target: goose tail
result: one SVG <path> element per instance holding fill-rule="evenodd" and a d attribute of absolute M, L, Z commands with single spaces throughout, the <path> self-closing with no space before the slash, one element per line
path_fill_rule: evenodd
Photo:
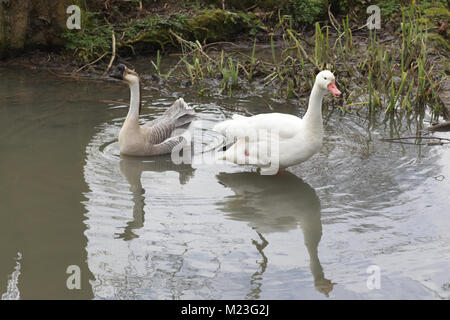
<path fill-rule="evenodd" d="M 195 110 L 186 103 L 183 98 L 179 98 L 170 108 L 166 110 L 163 116 L 175 121 L 175 126 L 178 127 L 185 125 L 193 121 L 195 117 Z"/>
<path fill-rule="evenodd" d="M 228 120 L 221 122 L 217 124 L 213 127 L 213 131 L 220 133 L 225 136 L 227 136 L 227 132 L 230 127 L 234 122 L 234 120 Z"/>

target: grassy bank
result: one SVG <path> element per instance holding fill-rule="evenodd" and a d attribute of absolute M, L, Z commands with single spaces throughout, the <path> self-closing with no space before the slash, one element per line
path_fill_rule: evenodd
<path fill-rule="evenodd" d="M 166 79 L 181 73 L 199 88 L 199 94 L 223 94 L 232 95 L 262 87 L 271 88 L 275 99 L 301 98 L 308 95 L 314 82 L 314 76 L 319 70 L 330 69 L 338 76 L 338 83 L 344 90 L 342 110 L 352 112 L 367 108 L 372 112 L 382 111 L 386 113 L 397 112 L 423 111 L 429 105 L 437 116 L 443 110 L 438 91 L 440 83 L 446 76 L 448 70 L 443 69 L 439 70 L 441 55 L 436 49 L 429 48 L 426 24 L 418 23 L 422 17 L 420 8 L 412 6 L 402 11 L 402 24 L 398 31 L 398 37 L 390 38 L 385 35 L 380 37 L 375 30 L 366 31 L 365 36 L 356 38 L 354 30 L 358 27 L 352 27 L 347 16 L 340 23 L 331 15 L 334 23 L 327 26 L 316 22 L 314 33 L 308 38 L 292 28 L 292 17 L 282 16 L 276 31 L 280 36 L 278 42 L 271 35 L 268 49 L 271 53 L 268 58 L 259 57 L 256 53 L 256 38 L 250 53 L 240 51 L 224 50 L 208 53 L 208 49 L 212 45 L 203 45 L 199 42 L 188 41 L 173 33 L 182 48 L 183 55 L 175 66 L 163 72 L 160 67 L 162 58 L 159 52 L 153 64 L 155 73 Z M 211 88 L 212 80 L 218 76 L 221 80 L 219 86 Z"/>
<path fill-rule="evenodd" d="M 373 1 L 381 8 L 381 29 L 369 30 L 366 25 L 368 2 L 361 0 L 327 1 L 323 0 L 242 1 L 158 1 L 135 0 L 127 2 L 112 0 L 107 2 L 93 0 L 84 2 L 81 30 L 67 30 L 63 36 L 66 42 L 64 54 L 73 57 L 76 71 L 84 70 L 93 73 L 102 73 L 118 61 L 140 55 L 153 55 L 154 74 L 167 81 L 186 81 L 195 87 L 200 95 L 230 95 L 243 94 L 263 88 L 270 91 L 274 99 L 296 99 L 308 96 L 316 73 L 324 69 L 331 69 L 338 76 L 338 84 L 344 92 L 340 106 L 345 112 L 356 112 L 364 108 L 372 112 L 422 112 L 428 105 L 435 115 L 446 113 L 440 93 L 441 84 L 447 79 L 450 72 L 448 23 L 450 18 L 447 1 Z M 169 53 L 180 53 L 178 61 L 168 68 L 162 68 Z M 231 43 L 246 43 L 248 50 L 235 50 Z M 268 54 L 258 55 L 263 46 Z"/>

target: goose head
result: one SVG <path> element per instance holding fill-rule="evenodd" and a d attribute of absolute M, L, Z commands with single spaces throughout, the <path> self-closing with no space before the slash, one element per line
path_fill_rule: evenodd
<path fill-rule="evenodd" d="M 140 93 L 140 86 L 141 84 L 139 75 L 122 64 L 118 64 L 114 72 L 109 75 L 111 77 L 126 82 L 129 86 L 131 94 L 130 105 L 130 109 L 129 116 L 133 115 L 137 119 L 142 110 L 141 98 Z"/>
<path fill-rule="evenodd" d="M 123 64 L 119 64 L 116 68 L 114 72 L 109 75 L 111 77 L 116 79 L 121 80 L 129 84 L 138 83 L 139 83 L 139 76 L 135 71 L 131 70 L 124 65 Z"/>
<path fill-rule="evenodd" d="M 319 72 L 316 77 L 315 84 L 315 86 L 316 86 L 324 92 L 328 91 L 336 97 L 340 96 L 341 92 L 338 89 L 335 82 L 335 78 L 333 74 L 333 73 L 328 70 L 326 70 Z"/>

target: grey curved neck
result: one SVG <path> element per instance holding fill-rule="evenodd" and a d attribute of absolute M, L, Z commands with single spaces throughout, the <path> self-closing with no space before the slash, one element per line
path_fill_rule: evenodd
<path fill-rule="evenodd" d="M 129 84 L 131 97 L 130 98 L 130 106 L 129 111 L 127 117 L 127 119 L 135 118 L 137 119 L 139 118 L 140 108 L 140 82 L 141 81 L 137 80 Z"/>

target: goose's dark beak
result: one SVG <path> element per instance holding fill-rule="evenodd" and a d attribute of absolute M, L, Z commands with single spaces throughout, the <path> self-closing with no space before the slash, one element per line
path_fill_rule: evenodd
<path fill-rule="evenodd" d="M 126 68 L 123 64 L 119 64 L 116 68 L 115 71 L 108 75 L 111 77 L 120 80 L 124 80 L 124 76 Z"/>
<path fill-rule="evenodd" d="M 123 80 L 123 73 L 117 72 L 117 69 L 116 72 L 111 73 L 110 72 L 109 77 L 114 78 L 119 80 Z"/>

